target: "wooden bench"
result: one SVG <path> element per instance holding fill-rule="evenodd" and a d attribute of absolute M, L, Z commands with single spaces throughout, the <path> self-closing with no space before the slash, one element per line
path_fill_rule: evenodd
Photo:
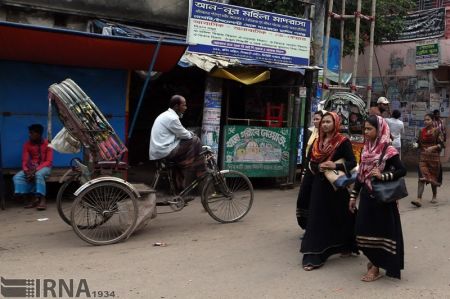
<path fill-rule="evenodd" d="M 0 178 L 1 182 L 0 184 L 3 188 L 0 191 L 0 207 L 3 211 L 5 208 L 6 202 L 6 198 L 8 194 L 6 194 L 6 185 L 5 181 L 10 180 L 11 180 L 12 183 L 12 177 L 22 169 L 16 168 L 5 168 L 3 169 L 2 170 L 2 175 Z M 46 180 L 46 182 L 59 182 L 59 181 L 69 168 L 70 167 L 54 167 L 56 168 L 52 168 L 51 174 L 49 176 Z"/>

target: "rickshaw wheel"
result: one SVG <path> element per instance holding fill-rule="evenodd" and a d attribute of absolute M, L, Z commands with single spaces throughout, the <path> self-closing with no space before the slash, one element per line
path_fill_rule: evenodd
<path fill-rule="evenodd" d="M 213 179 L 209 180 L 205 186 L 202 193 L 202 205 L 211 217 L 215 220 L 222 223 L 230 223 L 238 221 L 244 217 L 250 210 L 252 206 L 254 195 L 253 187 L 247 176 L 239 172 L 230 170 L 223 170 L 218 173 L 218 183 Z"/>
<path fill-rule="evenodd" d="M 72 205 L 75 199 L 75 195 L 74 194 L 77 189 L 82 185 L 79 180 L 79 176 L 72 176 L 66 181 L 62 184 L 58 191 L 56 200 L 57 210 L 62 220 L 69 225 L 71 225 L 71 221 L 70 219 L 71 215 L 71 211 Z"/>
<path fill-rule="evenodd" d="M 93 245 L 106 245 L 116 243 L 128 237 L 134 230 L 138 216 L 138 209 L 136 197 L 132 191 L 125 185 L 120 183 L 109 181 L 102 181 L 94 184 L 88 187 L 79 194 L 73 203 L 71 213 L 71 224 L 76 234 L 83 240 Z"/>

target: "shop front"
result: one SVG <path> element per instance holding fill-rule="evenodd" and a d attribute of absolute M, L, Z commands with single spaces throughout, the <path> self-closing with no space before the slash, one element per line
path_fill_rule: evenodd
<path fill-rule="evenodd" d="M 308 85 L 306 78 L 312 78 L 314 71 L 309 68 L 311 24 L 309 20 L 243 7 L 208 1 L 192 0 L 190 9 L 188 28 L 188 54 L 184 56 L 189 62 L 208 72 L 205 89 L 202 129 L 202 140 L 215 149 L 222 167 L 240 171 L 251 177 L 284 177 L 292 184 L 297 164 L 302 162 L 297 156 L 299 141 L 305 121 L 307 101 L 308 96 L 311 92 L 312 83 Z"/>

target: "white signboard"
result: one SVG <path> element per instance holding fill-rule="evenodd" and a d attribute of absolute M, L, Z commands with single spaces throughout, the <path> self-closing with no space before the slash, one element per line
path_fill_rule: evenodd
<path fill-rule="evenodd" d="M 309 65 L 311 26 L 311 22 L 307 20 L 253 9 L 207 1 L 191 0 L 188 28 L 188 40 L 189 46 L 188 51 L 192 52 L 258 60 L 275 63 L 302 65 Z"/>

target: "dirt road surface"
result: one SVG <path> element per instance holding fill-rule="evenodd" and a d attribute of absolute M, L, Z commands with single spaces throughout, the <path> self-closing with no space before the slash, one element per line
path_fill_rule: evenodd
<path fill-rule="evenodd" d="M 417 188 L 416 176 L 412 173 L 407 179 L 410 197 L 402 200 L 400 206 L 405 243 L 405 269 L 402 273 L 402 280 L 384 278 L 372 283 L 360 282 L 367 260 L 363 255 L 347 258 L 331 257 L 322 269 L 309 272 L 302 270 L 299 249 L 299 237 L 302 232 L 297 226 L 295 219 L 295 205 L 298 189 L 286 190 L 272 189 L 256 190 L 254 206 L 250 212 L 241 222 L 225 225 L 217 223 L 204 212 L 198 199 L 180 212 L 158 216 L 149 227 L 134 235 L 124 243 L 107 246 L 92 246 L 84 242 L 75 235 L 71 228 L 60 220 L 52 200 L 47 211 L 24 210 L 19 206 L 11 206 L 5 211 L 0 211 L 0 276 L 5 278 L 50 279 L 75 279 L 75 284 L 81 279 L 86 279 L 92 297 L 100 297 L 98 291 L 114 291 L 115 298 L 361 298 L 450 298 L 450 205 L 448 199 L 450 192 L 450 173 L 444 173 L 444 186 L 438 189 L 439 204 L 433 205 L 427 202 L 421 209 L 412 208 L 409 201 L 414 198 Z M 167 247 L 154 247 L 155 242 L 167 242 Z M 431 199 L 431 190 L 427 187 L 424 199 Z M 49 218 L 45 222 L 36 219 Z"/>

